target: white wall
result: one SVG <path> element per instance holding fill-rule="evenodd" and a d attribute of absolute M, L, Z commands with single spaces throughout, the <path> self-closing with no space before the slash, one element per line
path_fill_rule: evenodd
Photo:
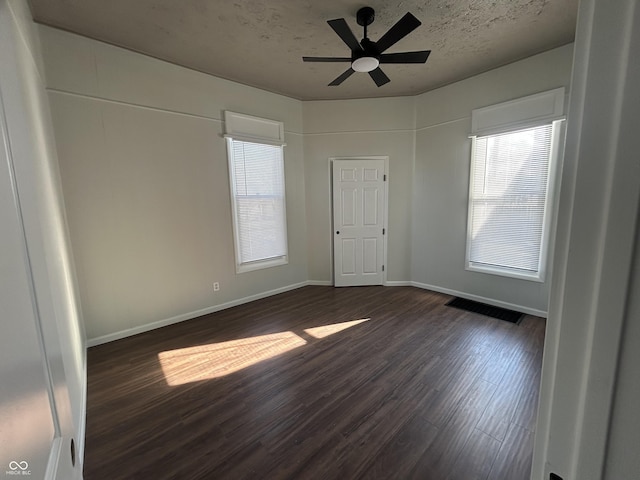
<path fill-rule="evenodd" d="M 387 280 L 476 296 L 544 315 L 548 297 L 548 284 L 509 279 L 463 270 L 468 186 L 470 113 L 472 109 L 569 84 L 572 46 L 563 47 L 419 96 L 357 100 L 302 102 L 210 76 L 72 34 L 41 26 L 48 90 L 54 121 L 64 190 L 88 338 L 92 344 L 205 313 L 246 299 L 302 284 L 307 281 L 331 283 L 331 207 L 329 157 L 389 156 L 389 194 Z M 284 121 L 287 145 L 285 152 L 290 265 L 260 271 L 235 274 L 228 177 L 222 118 L 225 109 Z M 220 282 L 222 290 L 214 294 L 211 283 Z"/>
<path fill-rule="evenodd" d="M 331 223 L 331 188 L 329 162 L 330 157 L 389 156 L 389 183 L 387 249 L 387 281 L 407 281 L 410 277 L 411 203 L 411 177 L 414 154 L 414 97 L 391 98 L 338 101 L 318 101 L 304 102 L 304 152 L 307 196 L 306 200 L 309 262 L 309 278 L 313 281 L 332 282 L 332 270 L 331 243 L 333 238 Z"/>
<path fill-rule="evenodd" d="M 191 317 L 255 296 L 296 286 L 307 280 L 307 246 L 302 126 L 302 102 L 206 75 L 92 40 L 41 26 L 48 90 L 53 115 L 72 242 L 76 260 L 87 334 L 91 343 L 108 340 L 165 323 Z M 289 258 L 289 265 L 239 274 L 235 272 L 234 252 L 223 115 L 225 109 L 285 122 L 285 164 Z M 220 282 L 221 291 L 213 293 L 213 282 Z"/>
<path fill-rule="evenodd" d="M 389 194 L 388 281 L 413 284 L 438 290 L 480 297 L 493 303 L 509 305 L 542 315 L 546 314 L 549 290 L 548 281 L 543 283 L 512 279 L 464 270 L 470 152 L 470 122 L 472 109 L 505 101 L 562 86 L 569 87 L 573 46 L 568 45 L 418 96 L 344 101 L 304 101 L 304 152 L 306 180 L 309 258 L 309 278 L 314 281 L 331 282 L 331 209 L 328 158 L 344 156 L 385 155 L 390 156 Z"/>
<path fill-rule="evenodd" d="M 471 141 L 468 137 L 471 131 L 471 113 L 473 109 L 506 101 L 563 86 L 568 89 L 571 75 L 572 45 L 567 45 L 421 95 L 416 97 L 416 152 L 413 179 L 413 230 L 411 260 L 411 278 L 414 282 L 443 291 L 459 292 L 467 296 L 477 296 L 498 303 L 510 304 L 540 314 L 546 313 L 549 291 L 549 280 L 542 283 L 504 277 L 465 270 L 465 257 Z"/>
<path fill-rule="evenodd" d="M 640 390 L 638 383 L 638 266 L 637 257 L 640 250 L 637 227 L 640 210 L 640 174 L 638 125 L 640 116 L 640 65 L 636 59 L 640 45 L 640 8 L 636 0 L 582 0 L 579 12 L 560 206 L 557 242 L 546 336 L 532 478 L 548 478 L 549 472 L 557 473 L 566 480 L 589 480 L 638 478 L 639 417 L 637 408 Z"/>
<path fill-rule="evenodd" d="M 33 401 L 36 391 L 29 391 L 35 379 L 24 372 L 32 367 L 44 372 L 39 344 L 20 347 L 20 336 L 12 335 L 29 325 L 42 332 L 44 358 L 51 380 L 52 404 L 49 416 L 53 415 L 60 461 L 58 465 L 59 478 L 81 478 L 86 381 L 86 362 L 83 331 L 79 308 L 76 298 L 73 262 L 69 251 L 64 208 L 48 103 L 46 95 L 38 34 L 26 3 L 21 0 L 0 1 L 2 43 L 0 74 L 3 114 L 6 125 L 6 147 L 3 157 L 8 159 L 9 177 L 3 175 L 3 182 L 11 180 L 14 190 L 11 204 L 2 204 L 3 212 L 14 209 L 17 222 L 3 223 L 3 237 L 19 234 L 24 245 L 22 250 L 3 250 L 2 274 L 3 294 L 16 293 L 2 299 L 3 355 L 17 347 L 20 353 L 2 359 L 4 393 L 20 391 L 21 385 L 12 386 L 4 380 L 16 375 L 27 388 L 25 395 L 15 401 L 12 422 L 21 422 L 21 430 L 12 433 L 7 422 L 1 427 L 3 456 L 12 448 L 35 449 L 35 443 L 20 444 L 20 439 L 34 432 L 47 432 L 47 423 L 40 423 Z M 23 294 L 32 298 L 24 315 L 12 315 Z M 71 466 L 70 453 L 71 438 L 75 438 L 80 460 L 74 470 Z M 4 266 L 18 260 L 25 270 L 19 275 Z M 31 285 L 23 285 L 22 278 L 25 274 Z M 27 455 L 12 460 L 30 460 Z"/>
<path fill-rule="evenodd" d="M 616 389 L 614 394 L 611 417 L 611 424 L 604 470 L 604 478 L 611 480 L 633 478 L 640 472 L 640 456 L 637 451 L 637 447 L 640 443 L 640 416 L 637 412 L 638 403 L 640 399 L 640 376 L 637 369 L 640 364 L 640 293 L 640 223 L 637 228 L 635 242 L 635 259 L 632 270 L 626 316 L 622 332 L 619 367 L 616 380 Z"/>

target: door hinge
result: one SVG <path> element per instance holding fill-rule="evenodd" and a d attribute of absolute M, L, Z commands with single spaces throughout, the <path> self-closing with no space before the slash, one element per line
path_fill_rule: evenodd
<path fill-rule="evenodd" d="M 385 173 L 383 176 L 383 181 L 386 181 L 387 177 L 387 176 Z"/>
<path fill-rule="evenodd" d="M 382 233 L 384 236 L 386 231 L 384 227 L 382 230 Z"/>
<path fill-rule="evenodd" d="M 384 273 L 385 268 L 384 264 L 383 266 L 382 264 L 382 270 Z"/>

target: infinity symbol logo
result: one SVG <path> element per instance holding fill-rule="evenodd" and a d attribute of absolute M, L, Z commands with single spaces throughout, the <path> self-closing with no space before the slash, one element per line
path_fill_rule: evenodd
<path fill-rule="evenodd" d="M 12 460 L 9 464 L 9 468 L 14 471 L 18 469 L 23 470 L 27 470 L 29 464 L 25 461 L 17 462 Z"/>

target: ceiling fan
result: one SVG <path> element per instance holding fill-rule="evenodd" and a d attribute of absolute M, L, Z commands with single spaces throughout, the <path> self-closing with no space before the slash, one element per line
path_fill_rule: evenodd
<path fill-rule="evenodd" d="M 367 37 L 367 26 L 374 22 L 375 14 L 374 8 L 364 7 L 358 10 L 356 15 L 357 23 L 364 27 L 364 38 L 359 43 L 344 18 L 327 21 L 331 27 L 351 50 L 351 57 L 303 57 L 304 62 L 350 62 L 351 66 L 343 73 L 330 83 L 329 86 L 338 86 L 355 72 L 368 72 L 375 83 L 379 87 L 391 81 L 379 66 L 380 64 L 425 63 L 431 51 L 429 50 L 412 52 L 392 53 L 382 53 L 422 24 L 417 18 L 410 13 L 406 14 L 395 24 L 375 43 Z"/>

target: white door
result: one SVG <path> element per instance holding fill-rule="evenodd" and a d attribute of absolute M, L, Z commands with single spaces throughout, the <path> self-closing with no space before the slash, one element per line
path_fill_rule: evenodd
<path fill-rule="evenodd" d="M 334 286 L 382 285 L 384 280 L 384 255 L 386 198 L 385 191 L 385 159 L 335 159 L 333 165 Z"/>
<path fill-rule="evenodd" d="M 11 165 L 6 156 L 7 146 L 4 134 L 5 129 L 0 102 L 0 223 L 2 230 L 0 237 L 0 303 L 1 307 L 0 320 L 0 473 L 23 478 L 43 479 L 48 472 L 56 467 L 49 464 L 57 459 L 56 442 L 58 431 L 52 399 L 52 386 L 49 379 L 46 359 L 43 349 L 36 301 L 33 292 L 33 284 L 25 248 L 23 228 L 16 202 L 15 187 L 12 181 Z"/>

